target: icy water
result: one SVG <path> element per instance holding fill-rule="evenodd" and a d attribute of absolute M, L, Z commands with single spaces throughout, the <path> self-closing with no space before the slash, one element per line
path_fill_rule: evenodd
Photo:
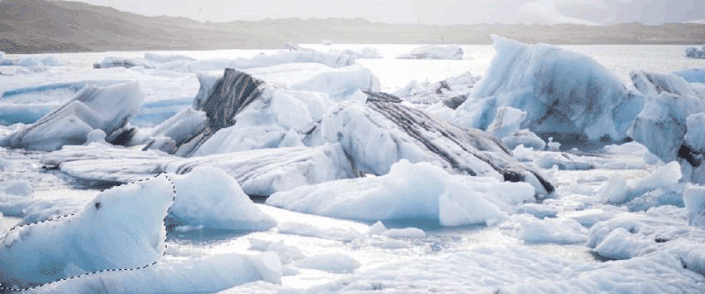
<path fill-rule="evenodd" d="M 578 151 L 568 154 L 556 151 L 524 151 L 516 156 L 526 163 L 575 162 L 593 165 L 592 169 L 576 170 L 543 169 L 557 188 L 556 196 L 517 210 L 515 214 L 493 224 L 449 228 L 441 226 L 437 220 L 404 220 L 383 222 L 387 230 L 381 234 L 370 234 L 372 223 L 337 219 L 294 212 L 272 207 L 260 202 L 255 206 L 278 221 L 278 227 L 264 232 L 236 232 L 187 226 L 169 227 L 166 257 L 172 260 L 190 260 L 218 254 L 259 254 L 266 251 L 277 252 L 282 264 L 280 284 L 261 281 L 222 288 L 222 293 L 444 293 L 705 293 L 705 277 L 683 267 L 684 259 L 705 256 L 705 233 L 688 225 L 681 195 L 670 196 L 668 183 L 658 184 L 658 178 L 647 178 L 664 165 L 637 143 L 629 143 L 583 153 Z M 145 52 L 107 52 L 103 53 L 51 54 L 65 65 L 31 69 L 16 67 L 0 67 L 0 92 L 26 87 L 83 80 L 138 80 L 147 96 L 146 113 L 139 117 L 145 126 L 153 126 L 190 104 L 200 85 L 194 73 L 119 68 L 94 70 L 91 64 L 111 56 L 140 58 Z M 65 213 L 74 213 L 90 202 L 104 187 L 71 178 L 61 172 L 43 169 L 40 159 L 44 153 L 0 149 L 0 213 L 0 235 L 19 222 L 29 223 Z M 357 63 L 371 70 L 380 80 L 383 91 L 395 91 L 412 81 L 437 81 L 469 71 L 480 76 L 489 66 L 495 50 L 490 46 L 464 46 L 465 60 L 398 60 L 393 57 L 412 50 L 418 45 L 304 45 L 319 51 L 376 47 L 385 59 L 359 59 Z M 629 71 L 640 69 L 665 73 L 691 67 L 705 67 L 705 60 L 686 59 L 683 53 L 685 46 L 600 45 L 561 47 L 591 56 L 629 84 Z M 591 228 L 600 221 L 614 221 L 605 226 L 633 228 L 633 238 L 617 244 L 626 248 L 643 246 L 645 254 L 614 261 L 595 257 L 587 244 L 592 239 L 604 239 L 607 233 Z M 646 195 L 631 206 L 605 204 L 602 189 L 612 179 L 621 179 L 633 186 L 641 179 L 648 179 L 664 190 Z M 166 54 L 180 54 L 199 59 L 249 57 L 274 50 L 162 51 Z M 50 91 L 19 96 L 18 104 L 29 101 L 38 105 L 54 106 L 70 98 L 72 92 Z M 112 276 L 118 283 L 189 284 L 188 277 L 178 276 L 178 269 L 157 275 L 156 281 L 135 282 L 129 277 Z M 79 279 L 66 284 L 36 289 L 37 293 L 81 289 Z M 359 265 L 330 270 L 320 264 L 336 264 L 341 256 L 352 257 Z M 0 137 L 8 134 L 22 126 L 0 124 Z M 308 265 L 301 261 L 320 256 L 319 264 Z M 213 274 L 214 285 L 230 278 Z M 406 231 L 393 231 L 412 227 L 423 230 L 423 234 Z M 178 294 L 179 287 L 165 287 Z M 6 58 L 26 58 L 19 55 L 7 55 Z M 150 107 L 163 111 L 150 114 Z M 656 242 L 671 238 L 678 242 Z"/>

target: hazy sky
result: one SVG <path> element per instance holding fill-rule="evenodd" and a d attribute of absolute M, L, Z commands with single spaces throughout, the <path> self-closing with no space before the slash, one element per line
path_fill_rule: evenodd
<path fill-rule="evenodd" d="M 392 23 L 458 24 L 495 23 L 539 23 L 550 24 L 561 23 L 606 24 L 621 22 L 640 22 L 646 24 L 660 24 L 664 22 L 681 22 L 705 19 L 705 0 L 454 0 L 249 0 L 76 0 L 98 5 L 112 6 L 118 9 L 152 16 L 161 15 L 184 16 L 203 21 L 260 20 L 266 18 L 285 18 L 289 17 L 312 18 L 346 18 L 361 17 L 371 20 Z"/>

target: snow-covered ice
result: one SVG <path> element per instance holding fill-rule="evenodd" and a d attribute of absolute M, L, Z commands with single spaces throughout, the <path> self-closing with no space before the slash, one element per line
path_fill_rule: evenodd
<path fill-rule="evenodd" d="M 438 46 L 440 45 L 428 45 L 426 46 L 418 47 L 405 54 L 400 55 L 396 58 L 401 59 L 430 59 L 453 60 L 462 60 L 465 54 L 463 50 L 460 46 L 456 45 Z"/>

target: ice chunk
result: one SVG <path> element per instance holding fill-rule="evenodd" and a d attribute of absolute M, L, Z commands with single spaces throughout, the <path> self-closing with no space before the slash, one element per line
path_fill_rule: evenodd
<path fill-rule="evenodd" d="M 695 47 L 690 47 L 686 48 L 685 53 L 686 57 L 700 59 L 705 59 L 705 47 L 704 45 L 702 49 L 699 49 Z"/>
<path fill-rule="evenodd" d="M 452 122 L 466 128 L 477 128 L 486 129 L 492 122 L 498 107 L 510 106 L 526 112 L 527 117 L 520 127 L 527 128 L 542 136 L 554 134 L 561 140 L 620 141 L 627 137 L 626 132 L 643 106 L 643 96 L 637 92 L 627 89 L 617 76 L 588 56 L 544 44 L 528 45 L 496 36 L 492 36 L 496 53 L 490 67 L 464 103 L 456 111 Z"/>
<path fill-rule="evenodd" d="M 291 234 L 309 237 L 312 237 L 330 240 L 349 242 L 353 240 L 358 239 L 362 236 L 359 232 L 352 228 L 342 228 L 336 227 L 324 228 L 304 223 L 290 222 L 279 224 L 278 229 L 279 233 L 286 234 Z"/>
<path fill-rule="evenodd" d="M 108 57 L 103 60 L 99 62 L 94 63 L 93 66 L 96 69 L 101 69 L 117 67 L 131 68 L 134 67 L 142 67 L 148 69 L 152 69 L 156 67 L 158 63 L 153 60 L 149 60 L 140 58 L 135 58 L 113 57 Z"/>
<path fill-rule="evenodd" d="M 395 92 L 394 95 L 401 97 L 405 100 L 409 101 L 413 103 L 430 104 L 441 102 L 447 107 L 454 109 L 458 107 L 467 97 L 475 85 L 481 78 L 469 72 L 463 74 L 433 83 L 424 83 L 420 84 L 414 80 L 410 82 L 407 86 Z"/>
<path fill-rule="evenodd" d="M 690 224 L 692 225 L 704 227 L 705 225 L 705 187 L 689 185 L 686 189 L 683 198 L 687 212 L 687 216 Z"/>
<path fill-rule="evenodd" d="M 393 165 L 388 175 L 335 181 L 312 186 L 304 186 L 285 192 L 275 193 L 267 199 L 267 204 L 295 211 L 339 218 L 370 221 L 402 219 L 436 219 L 444 226 L 492 223 L 507 216 L 506 212 L 510 207 L 529 201 L 533 201 L 534 190 L 530 184 L 521 183 L 500 182 L 493 178 L 475 178 L 464 176 L 452 176 L 440 168 L 427 163 L 413 164 L 405 160 Z"/>
<path fill-rule="evenodd" d="M 686 120 L 686 127 L 687 131 L 684 137 L 684 142 L 692 151 L 700 154 L 705 153 L 705 112 L 701 112 L 693 115 L 689 115 Z"/>
<path fill-rule="evenodd" d="M 527 129 L 523 129 L 501 138 L 502 143 L 506 145 L 509 149 L 513 150 L 521 145 L 527 148 L 530 148 L 534 150 L 543 150 L 546 146 L 546 142 L 534 133 Z"/>
<path fill-rule="evenodd" d="M 633 180 L 628 183 L 622 178 L 618 176 L 611 177 L 609 181 L 601 187 L 598 193 L 605 202 L 613 204 L 623 204 L 652 190 L 677 185 L 682 176 L 680 165 L 675 161 L 658 168 L 657 170 L 645 177 L 638 178 Z"/>
<path fill-rule="evenodd" d="M 520 130 L 520 126 L 526 118 L 526 112 L 512 107 L 499 107 L 496 111 L 496 115 L 492 123 L 488 126 L 487 131 L 499 138 L 503 138 L 512 134 Z"/>
<path fill-rule="evenodd" d="M 340 273 L 350 272 L 357 268 L 361 265 L 356 259 L 348 255 L 336 253 L 338 254 L 323 254 L 305 258 L 294 263 L 297 267 L 301 268 L 314 269 Z"/>
<path fill-rule="evenodd" d="M 509 151 L 495 138 L 481 131 L 462 129 L 440 121 L 422 111 L 407 106 L 402 103 L 394 103 L 400 98 L 382 93 L 368 93 L 367 103 L 350 102 L 338 104 L 322 122 L 322 132 L 328 141 L 341 143 L 345 151 L 351 158 L 356 169 L 361 172 L 382 175 L 388 172 L 392 164 L 404 158 L 412 162 L 430 162 L 454 173 L 493 177 L 511 181 L 536 180 L 538 194 L 553 192 L 553 187 L 534 171 L 524 166 L 511 157 Z M 388 99 L 393 102 L 382 101 Z"/>
<path fill-rule="evenodd" d="M 143 152 L 138 150 L 92 144 L 88 146 L 67 146 L 61 150 L 46 154 L 41 161 L 47 165 L 57 167 L 69 175 L 81 179 L 114 182 L 127 182 L 153 176 L 163 172 L 182 174 L 187 173 L 199 166 L 211 166 L 222 169 L 239 182 L 246 195 L 267 196 L 278 191 L 283 191 L 297 187 L 353 177 L 352 168 L 341 146 L 337 144 L 310 148 L 306 147 L 295 147 L 254 150 L 189 158 L 169 156 L 151 151 Z"/>
<path fill-rule="evenodd" d="M 150 52 L 146 52 L 144 55 L 144 59 L 151 60 L 164 63 L 164 62 L 181 61 L 194 61 L 195 59 L 191 57 L 183 55 L 173 54 L 166 55 Z"/>
<path fill-rule="evenodd" d="M 698 83 L 705 84 L 705 68 L 690 68 L 682 70 L 681 70 L 671 73 L 673 74 L 684 79 L 685 80 L 691 83 Z"/>
<path fill-rule="evenodd" d="M 33 124 L 5 138 L 0 140 L 0 145 L 26 149 L 50 151 L 59 149 L 64 145 L 75 145 L 82 144 L 87 141 L 86 135 L 95 129 L 101 129 L 109 136 L 125 126 L 129 119 L 135 115 L 144 99 L 144 95 L 136 82 L 103 87 L 89 86 L 80 91 L 74 98 L 55 111 L 45 116 Z"/>
<path fill-rule="evenodd" d="M 95 130 L 89 132 L 86 136 L 86 142 L 87 144 L 94 143 L 106 143 L 106 134 L 103 130 L 99 129 L 93 129 Z"/>
<path fill-rule="evenodd" d="M 628 259 L 634 257 L 643 255 L 651 252 L 656 251 L 656 242 L 652 240 L 646 240 L 630 233 L 625 228 L 617 228 L 609 233 L 604 240 L 595 247 L 594 252 L 600 256 L 605 258 L 616 259 Z"/>
<path fill-rule="evenodd" d="M 705 85 L 696 83 L 689 83 L 675 75 L 650 73 L 641 71 L 631 73 L 631 77 L 636 87 L 648 98 L 647 103 L 629 131 L 630 136 L 636 141 L 643 144 L 655 155 L 665 162 L 677 160 L 681 165 L 684 180 L 699 183 L 705 183 L 705 165 L 702 165 L 704 158 L 697 150 L 703 150 L 702 146 L 694 146 L 686 142 L 685 137 L 687 136 L 691 144 L 698 144 L 703 122 L 698 114 L 705 111 Z M 690 128 L 688 128 L 688 118 L 692 115 L 697 115 L 690 119 Z"/>
<path fill-rule="evenodd" d="M 276 221 L 271 217 L 258 209 L 244 192 L 236 181 L 219 168 L 197 167 L 187 174 L 182 176 L 172 176 L 177 192 L 177 199 L 170 210 L 171 217 L 178 223 L 209 228 L 234 230 L 253 231 L 267 230 L 276 226 Z"/>
<path fill-rule="evenodd" d="M 428 45 L 426 46 L 418 47 L 407 53 L 401 55 L 396 58 L 401 59 L 437 59 L 458 60 L 462 60 L 465 54 L 463 50 L 460 46 L 456 45 L 449 45 L 445 46 L 435 45 Z"/>
<path fill-rule="evenodd" d="M 172 183 L 166 177 L 162 176 L 151 180 L 113 188 L 98 195 L 75 215 L 23 227 L 8 232 L 0 240 L 2 244 L 0 251 L 1 269 L 0 283 L 4 285 L 16 285 L 23 288 L 93 271 L 123 268 L 127 269 L 145 266 L 159 260 L 163 255 L 166 232 L 163 222 L 174 196 Z"/>
<path fill-rule="evenodd" d="M 584 228 L 581 224 L 574 220 L 569 218 L 549 218 L 539 219 L 533 216 L 525 214 L 517 214 L 512 216 L 500 226 L 502 228 L 517 236 L 518 238 L 527 242 L 536 243 L 547 243 L 570 244 L 582 243 L 586 241 L 588 236 L 588 230 Z"/>

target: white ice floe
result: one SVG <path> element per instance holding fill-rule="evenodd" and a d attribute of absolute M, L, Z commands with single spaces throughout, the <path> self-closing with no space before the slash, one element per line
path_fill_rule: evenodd
<path fill-rule="evenodd" d="M 375 48 L 371 47 L 365 47 L 358 50 L 349 49 L 345 49 L 341 51 L 336 50 L 332 50 L 327 53 L 351 55 L 357 59 L 381 59 L 385 57 Z"/>
<path fill-rule="evenodd" d="M 547 243 L 570 244 L 584 243 L 587 239 L 588 235 L 588 230 L 575 220 L 561 217 L 557 218 L 549 218 L 539 219 L 531 215 L 523 214 L 514 214 L 506 221 L 500 225 L 501 228 L 507 230 L 509 233 L 526 242 L 535 243 Z"/>
<path fill-rule="evenodd" d="M 116 182 L 127 182 L 164 173 L 174 173 L 181 174 L 189 172 L 198 166 L 210 166 L 222 169 L 231 176 L 236 179 L 246 194 L 263 196 L 297 187 L 353 177 L 352 168 L 342 149 L 338 144 L 315 147 L 292 147 L 254 150 L 188 158 L 172 156 L 153 150 L 144 152 L 139 150 L 100 144 L 93 144 L 86 146 L 67 146 L 60 150 L 45 155 L 42 159 L 43 164 L 55 166 L 69 175 L 80 179 Z"/>
<path fill-rule="evenodd" d="M 126 269 L 140 267 L 151 264 L 162 257 L 166 236 L 166 232 L 163 222 L 174 196 L 172 184 L 166 177 L 162 176 L 148 181 L 118 187 L 101 193 L 74 215 L 16 229 L 5 233 L 1 240 L 0 259 L 2 261 L 0 282 L 4 286 L 17 286 L 24 288 L 94 271 L 122 268 Z"/>
<path fill-rule="evenodd" d="M 178 223 L 193 226 L 201 226 L 209 228 L 233 230 L 254 231 L 267 230 L 276 226 L 276 221 L 271 217 L 257 208 L 235 180 L 220 169 L 205 167 L 197 167 L 187 174 L 182 176 L 176 175 L 171 176 L 176 187 L 177 198 L 170 210 L 171 218 Z"/>
<path fill-rule="evenodd" d="M 537 133 L 556 133 L 561 135 L 561 140 L 620 141 L 627 137 L 626 132 L 643 106 L 643 97 L 637 92 L 627 89 L 617 76 L 588 56 L 543 44 L 529 45 L 506 39 L 493 35 L 494 46 L 496 54 L 490 67 L 464 103 L 457 108 L 452 121 L 461 127 L 486 129 L 492 123 L 498 108 L 505 106 L 513 107 L 526 112 L 527 118 L 521 126 Z"/>
<path fill-rule="evenodd" d="M 371 221 L 401 219 L 437 219 L 443 226 L 459 226 L 471 224 L 492 224 L 506 217 L 510 207 L 526 202 L 534 201 L 534 189 L 530 184 L 502 182 L 492 178 L 478 178 L 463 176 L 453 176 L 439 168 L 427 163 L 413 164 L 405 160 L 393 165 L 389 174 L 383 176 L 334 181 L 312 186 L 305 186 L 285 192 L 275 193 L 267 199 L 267 204 L 295 211 L 340 218 Z"/>
<path fill-rule="evenodd" d="M 405 54 L 403 54 L 397 57 L 399 59 L 429 59 L 452 60 L 462 60 L 465 54 L 463 50 L 460 46 L 456 45 L 449 45 L 445 46 L 437 45 L 428 45 L 426 46 L 418 47 Z"/>
<path fill-rule="evenodd" d="M 5 138 L 0 140 L 0 145 L 26 149 L 50 151 L 59 149 L 64 145 L 73 145 L 82 144 L 87 141 L 86 135 L 95 129 L 101 129 L 109 136 L 124 126 L 136 114 L 144 99 L 144 95 L 141 91 L 137 82 L 133 82 L 102 87 L 89 86 L 80 91 L 74 98 L 53 112 L 45 116 L 36 122 Z"/>
<path fill-rule="evenodd" d="M 295 262 L 294 265 L 300 268 L 313 269 L 339 273 L 350 272 L 362 265 L 354 258 L 345 254 L 333 254 L 325 254 L 308 257 Z"/>
<path fill-rule="evenodd" d="M 705 227 L 705 187 L 689 185 L 686 189 L 683 196 L 684 204 L 687 210 L 687 216 L 690 224 L 697 226 Z"/>

